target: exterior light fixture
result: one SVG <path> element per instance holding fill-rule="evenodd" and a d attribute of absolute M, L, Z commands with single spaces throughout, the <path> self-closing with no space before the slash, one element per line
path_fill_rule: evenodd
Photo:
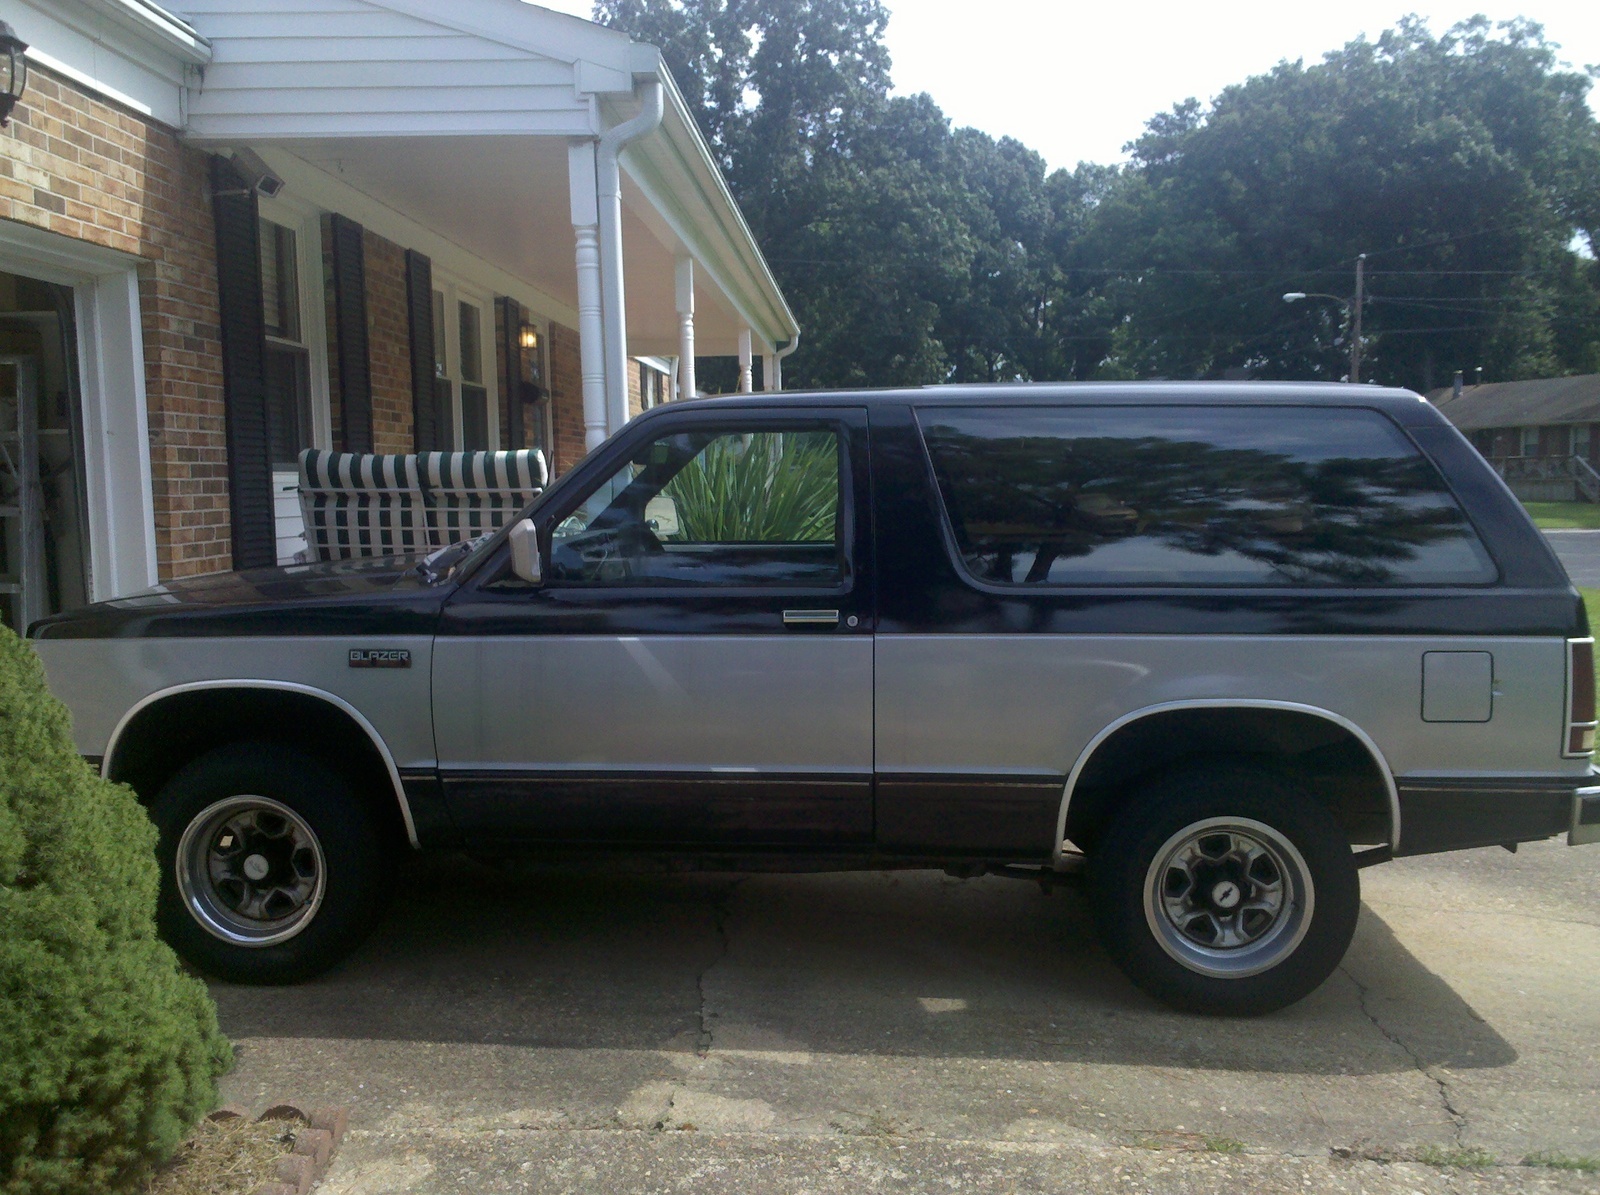
<path fill-rule="evenodd" d="M 525 323 L 520 326 L 519 333 L 519 346 L 526 351 L 536 351 L 539 347 L 539 333 L 537 327 L 531 324 Z"/>
<path fill-rule="evenodd" d="M 10 115 L 26 88 L 28 70 L 25 55 L 27 44 L 17 37 L 10 24 L 0 20 L 0 127 L 8 126 Z"/>

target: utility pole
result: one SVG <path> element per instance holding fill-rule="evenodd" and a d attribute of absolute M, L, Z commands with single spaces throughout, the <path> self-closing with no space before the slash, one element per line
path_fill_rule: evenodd
<path fill-rule="evenodd" d="M 1359 383 L 1362 357 L 1362 314 L 1364 294 L 1364 263 L 1367 255 L 1363 253 L 1357 256 L 1356 265 L 1354 302 L 1351 314 L 1352 329 L 1350 351 L 1350 383 Z"/>

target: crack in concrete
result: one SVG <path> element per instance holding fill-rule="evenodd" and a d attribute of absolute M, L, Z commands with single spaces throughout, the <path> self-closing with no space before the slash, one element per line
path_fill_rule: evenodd
<path fill-rule="evenodd" d="M 708 974 L 728 957 L 731 949 L 731 942 L 727 928 L 733 894 L 743 881 L 742 877 L 728 884 L 718 895 L 712 906 L 713 922 L 721 947 L 716 957 L 707 964 L 699 973 L 696 981 L 699 1000 L 699 1034 L 696 1050 L 697 1057 L 706 1058 L 714 1042 L 714 1021 L 718 1014 L 711 1010 L 706 990 L 706 981 Z"/>
<path fill-rule="evenodd" d="M 1464 1133 L 1468 1126 L 1468 1117 L 1453 1104 L 1448 1080 L 1434 1073 L 1423 1061 L 1420 1055 L 1398 1034 L 1386 1026 L 1369 1007 L 1369 989 L 1357 979 L 1344 965 L 1337 968 L 1357 989 L 1359 1007 L 1362 1013 L 1383 1037 L 1405 1053 L 1419 1073 L 1435 1085 L 1441 1105 L 1451 1120 L 1456 1146 L 1465 1146 Z"/>

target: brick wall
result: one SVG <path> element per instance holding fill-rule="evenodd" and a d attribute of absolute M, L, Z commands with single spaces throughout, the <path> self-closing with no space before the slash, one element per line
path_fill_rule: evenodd
<path fill-rule="evenodd" d="M 213 232 L 204 154 L 181 145 L 172 131 L 91 95 L 36 63 L 30 63 L 28 89 L 0 136 L 0 216 L 143 258 L 139 274 L 159 574 L 165 579 L 231 568 L 222 380 Z"/>
<path fill-rule="evenodd" d="M 549 464 L 552 476 L 564 473 L 585 455 L 582 401 L 582 384 L 579 339 L 576 331 L 551 321 L 549 328 L 548 356 L 554 448 Z"/>
<path fill-rule="evenodd" d="M 406 453 L 414 450 L 414 421 L 404 249 L 368 230 L 364 230 L 363 247 L 372 396 L 374 451 L 381 453 Z"/>

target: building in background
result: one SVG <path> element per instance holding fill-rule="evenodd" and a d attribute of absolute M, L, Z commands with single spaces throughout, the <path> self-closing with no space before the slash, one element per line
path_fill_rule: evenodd
<path fill-rule="evenodd" d="M 1600 373 L 1569 377 L 1461 386 L 1434 391 L 1427 396 L 1454 425 L 1466 435 L 1522 499 L 1534 501 L 1600 501 L 1600 377 Z"/>
<path fill-rule="evenodd" d="M 693 391 L 694 356 L 741 355 L 746 388 L 762 355 L 764 384 L 775 386 L 800 331 L 657 51 L 616 31 L 515 0 L 294 0 L 182 0 L 169 11 L 142 0 L 0 0 L 0 15 L 27 46 L 28 84 L 0 138 L 0 494 L 0 609 L 13 627 L 65 606 L 127 594 L 166 579 L 290 560 L 300 541 L 292 462 L 303 447 L 382 452 L 539 446 L 558 473 L 643 407 Z"/>

